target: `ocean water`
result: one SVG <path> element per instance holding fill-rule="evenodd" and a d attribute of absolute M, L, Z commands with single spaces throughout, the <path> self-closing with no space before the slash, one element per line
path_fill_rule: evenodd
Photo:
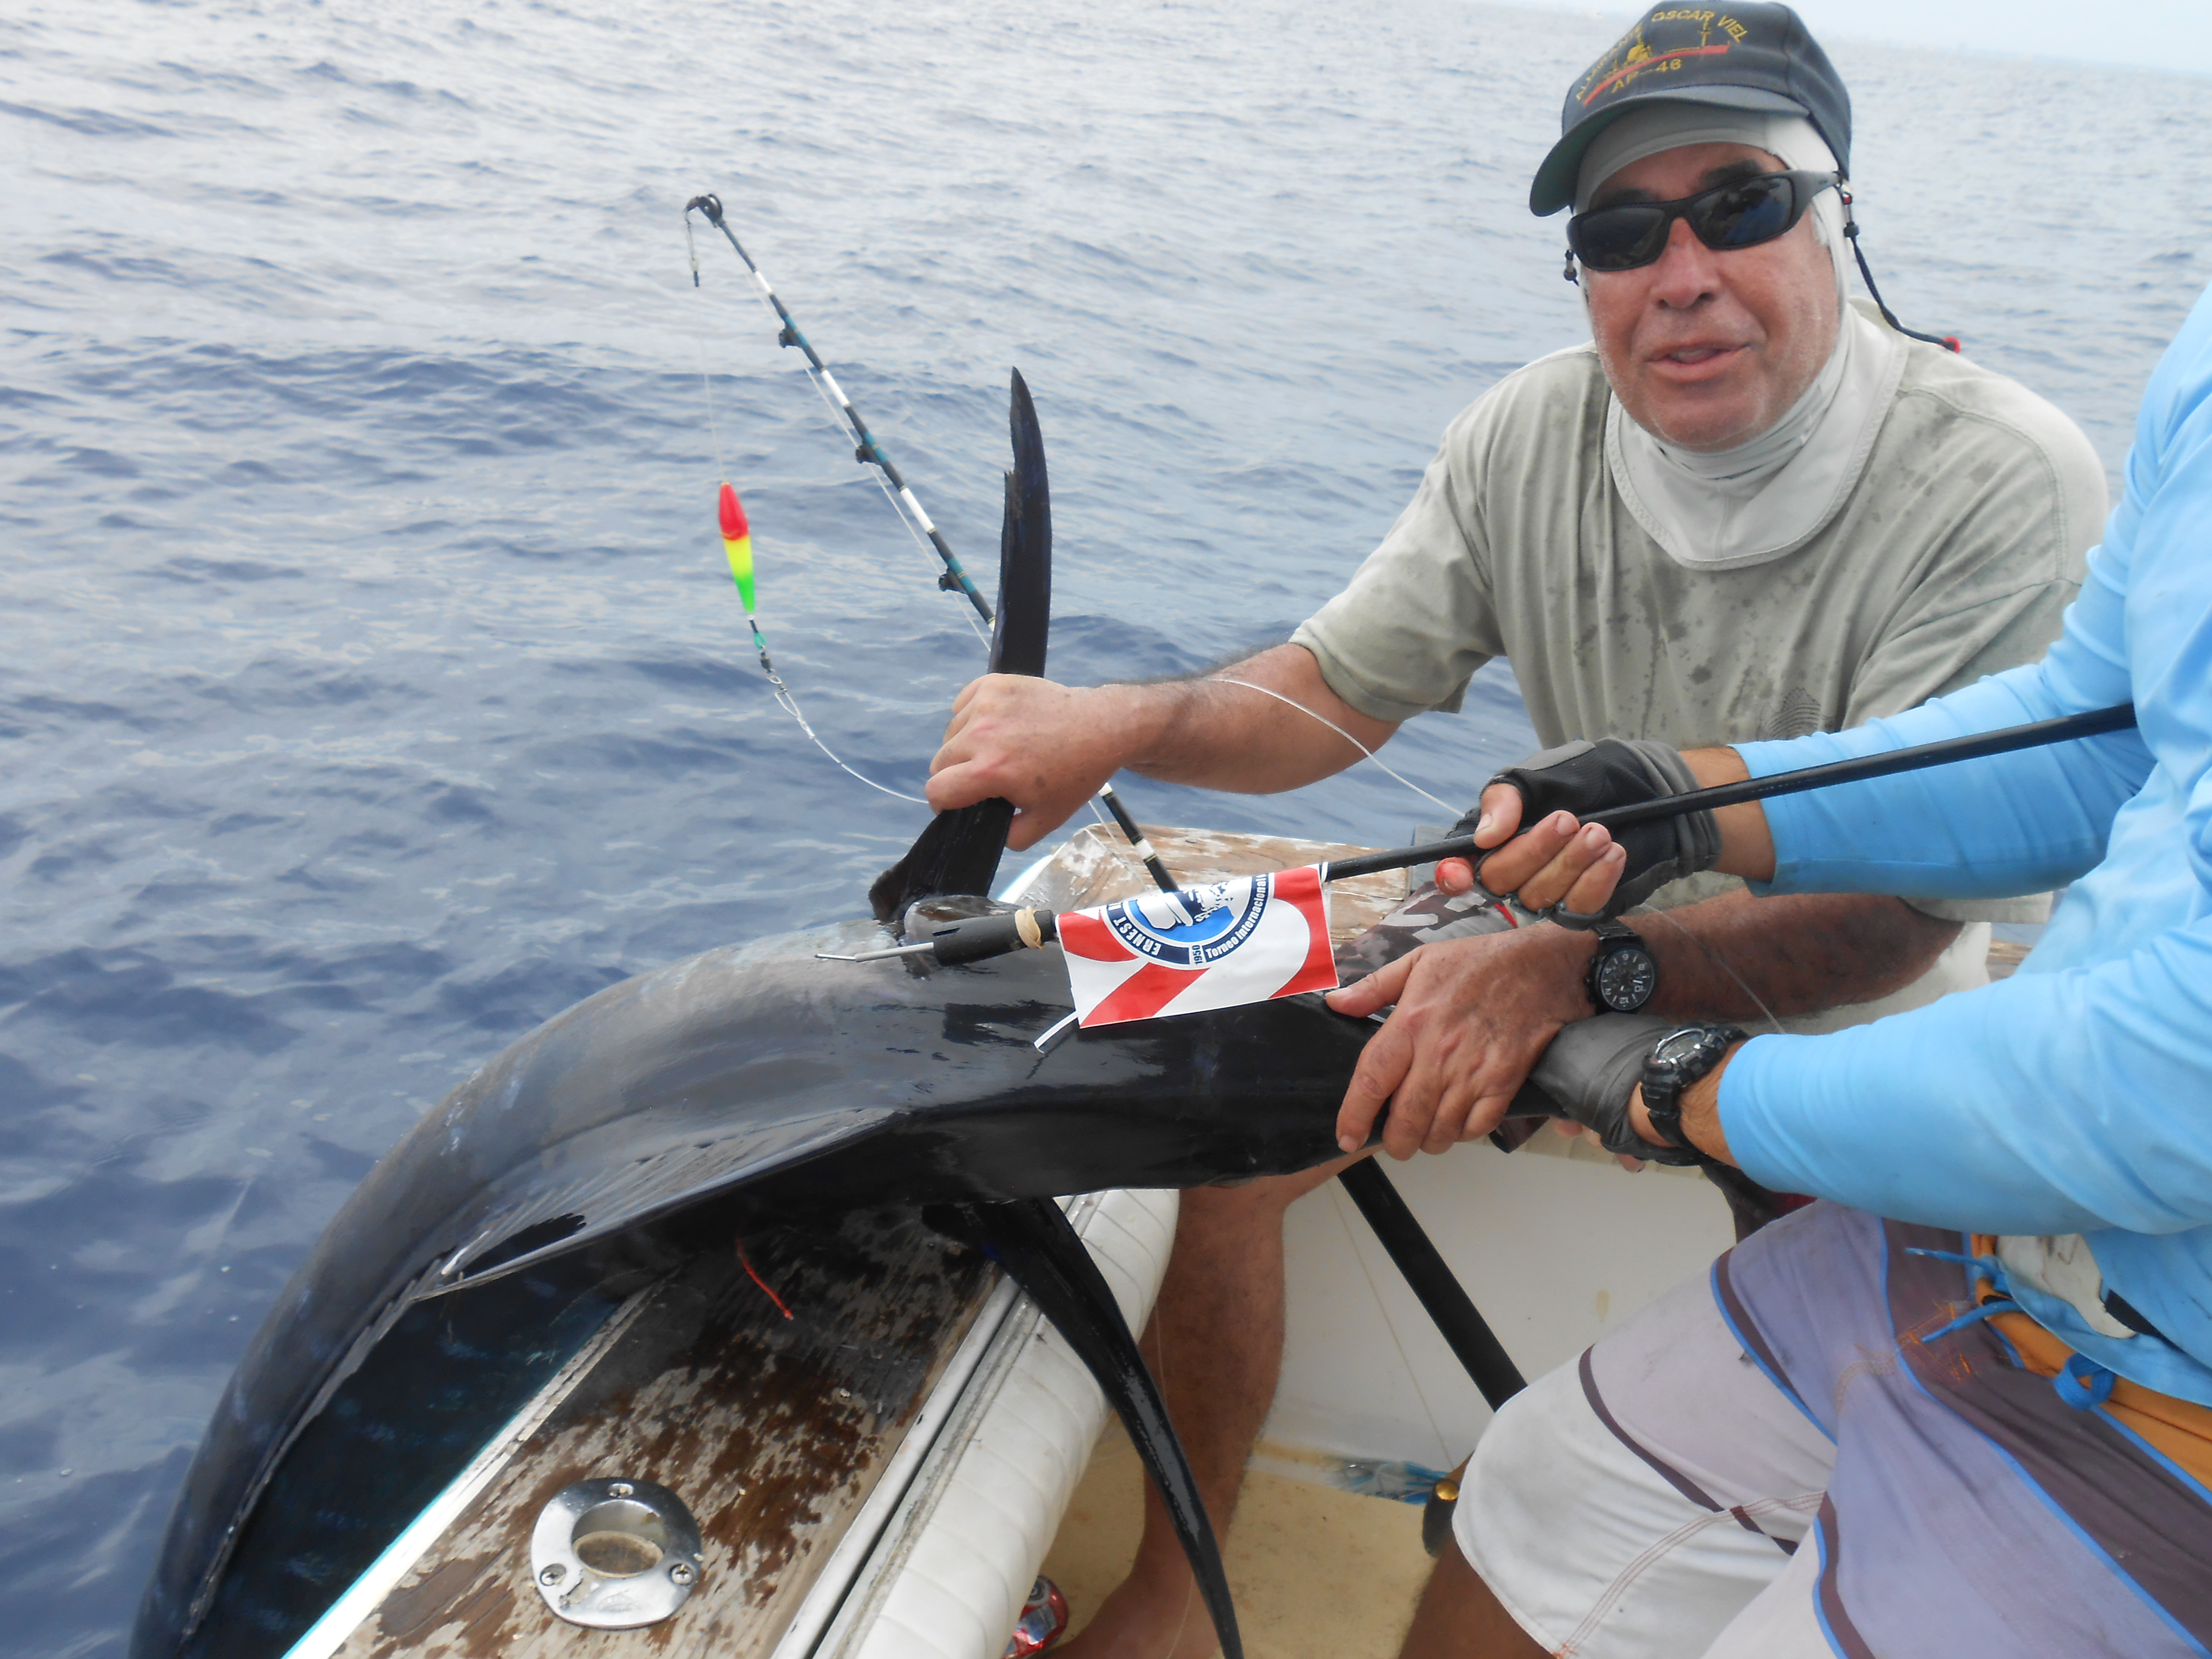
<path fill-rule="evenodd" d="M 0 19 L 0 1654 L 115 1655 L 185 1462 L 234 1359 L 278 1288 L 350 1187 L 424 1109 L 518 1033 L 611 981 L 696 950 L 848 915 L 927 816 L 831 769 L 770 701 L 721 566 L 712 497 L 726 474 L 753 513 L 768 639 L 817 729 L 861 772 L 911 793 L 981 647 L 764 320 L 727 248 L 702 240 L 695 289 L 678 219 L 686 198 L 712 189 L 954 544 L 990 586 L 1011 366 L 1036 394 L 1056 495 L 1054 674 L 1076 682 L 1177 672 L 1278 640 L 1328 596 L 1407 501 L 1448 417 L 1512 367 L 1580 337 L 1557 223 L 1528 217 L 1524 191 L 1569 77 L 1613 37 L 1612 20 L 1419 0 L 1364 14 L 1285 5 L 589 3 L 17 0 Z M 2118 470 L 2143 379 L 2212 267 L 2212 202 L 2199 165 L 2212 80 L 1834 45 L 1858 105 L 1861 222 L 1891 303 L 2065 407 Z M 1240 799 L 1129 781 L 1126 796 L 1146 819 L 1389 842 L 1438 810 L 1365 769 L 1286 798 Z M 1528 745 L 1510 676 L 1488 670 L 1460 716 L 1414 722 L 1389 758 L 1448 799 Z"/>

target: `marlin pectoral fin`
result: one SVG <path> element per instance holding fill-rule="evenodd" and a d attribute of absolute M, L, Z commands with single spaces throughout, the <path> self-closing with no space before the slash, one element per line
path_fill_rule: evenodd
<path fill-rule="evenodd" d="M 999 595 L 989 663 L 990 672 L 1040 676 L 1044 671 L 1049 625 L 1052 541 L 1048 482 L 1039 422 L 1027 387 L 1018 370 L 1012 375 L 1009 411 L 1015 465 L 1006 476 Z M 987 894 L 991 890 L 1014 810 L 1012 803 L 996 798 L 935 816 L 905 856 L 876 879 L 868 894 L 877 920 L 893 924 L 919 899 L 942 894 Z"/>
<path fill-rule="evenodd" d="M 1054 1200 L 1032 1199 L 929 1206 L 924 1217 L 942 1231 L 987 1251 L 1019 1284 L 1081 1358 L 1113 1405 L 1162 1497 L 1212 1620 L 1224 1659 L 1243 1659 L 1234 1608 L 1218 1546 L 1192 1472 L 1149 1370 L 1109 1289 L 1080 1238 Z"/>

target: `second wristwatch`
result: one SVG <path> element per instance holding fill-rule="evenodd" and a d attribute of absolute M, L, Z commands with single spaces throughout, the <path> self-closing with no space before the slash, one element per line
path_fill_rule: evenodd
<path fill-rule="evenodd" d="M 1657 963 L 1640 934 L 1618 921 L 1605 921 L 1594 929 L 1598 945 L 1585 970 L 1584 987 L 1595 1008 L 1621 1013 L 1634 1013 L 1644 1008 L 1656 991 Z"/>

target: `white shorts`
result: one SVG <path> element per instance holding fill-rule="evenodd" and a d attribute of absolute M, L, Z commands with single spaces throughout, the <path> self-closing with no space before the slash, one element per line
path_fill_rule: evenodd
<path fill-rule="evenodd" d="M 1691 1281 L 1661 1297 L 1579 1360 L 1532 1382 L 1482 1437 L 1462 1483 L 1454 1532 L 1461 1551 L 1524 1629 L 1553 1654 L 1603 1659 L 1665 1655 L 1764 1656 L 1775 1659 L 1829 1655 L 1802 1570 L 1816 1565 L 1816 1551 L 1800 1551 L 1828 1480 L 1835 1448 L 1739 1348 L 1704 1281 Z M 1635 1415 L 1641 1399 L 1695 1401 L 1734 1443 L 1735 1457 L 1688 1457 Z M 1674 1455 L 1666 1470 L 1632 1450 L 1623 1433 L 1640 1445 L 1666 1445 Z M 1686 1495 L 1680 1482 L 1692 1481 L 1706 1502 Z"/>
<path fill-rule="evenodd" d="M 1718 1261 L 1709 1279 L 1676 1288 L 1510 1403 L 1477 1446 L 1454 1519 L 1457 1547 L 1521 1626 L 1552 1654 L 1597 1659 L 2066 1659 L 2203 1656 L 2212 1641 L 2212 1493 L 2098 1407 L 2075 1402 L 2026 1369 L 2000 1333 L 1977 1322 L 1957 1236 L 1820 1203 L 1766 1227 Z"/>

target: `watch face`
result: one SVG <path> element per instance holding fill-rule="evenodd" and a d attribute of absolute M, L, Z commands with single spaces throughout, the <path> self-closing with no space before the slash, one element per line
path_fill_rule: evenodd
<path fill-rule="evenodd" d="M 1662 1038 L 1653 1049 L 1650 1058 L 1655 1064 L 1669 1066 L 1679 1064 L 1692 1056 L 1702 1045 L 1705 1034 L 1700 1028 L 1690 1027 L 1673 1032 Z"/>
<path fill-rule="evenodd" d="M 1598 998 L 1612 1011 L 1622 1012 L 1635 1012 L 1649 1001 L 1656 988 L 1656 963 L 1650 953 L 1639 946 L 1613 951 L 1595 966 L 1594 979 Z"/>

